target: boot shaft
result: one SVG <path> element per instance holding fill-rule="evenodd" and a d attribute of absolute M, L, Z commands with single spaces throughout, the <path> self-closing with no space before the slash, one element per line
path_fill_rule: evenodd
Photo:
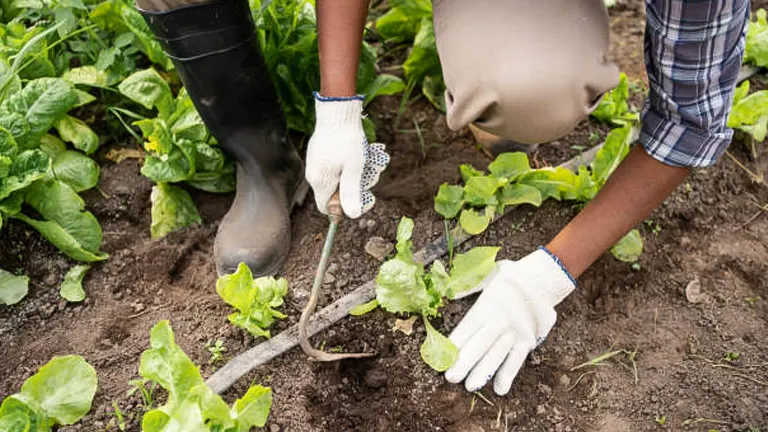
<path fill-rule="evenodd" d="M 246 165 L 253 159 L 277 163 L 286 152 L 294 150 L 287 141 L 287 129 L 278 96 L 256 37 L 255 27 L 247 0 L 216 0 L 165 11 L 140 10 L 150 28 L 176 67 L 179 76 L 202 119 L 224 150 Z"/>

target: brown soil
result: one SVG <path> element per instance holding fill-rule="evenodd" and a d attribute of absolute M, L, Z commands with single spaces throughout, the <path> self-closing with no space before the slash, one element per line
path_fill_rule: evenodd
<path fill-rule="evenodd" d="M 638 271 L 605 255 L 580 280 L 580 288 L 558 307 L 559 321 L 543 346 L 531 355 L 507 397 L 496 397 L 489 386 L 476 395 L 446 381 L 422 362 L 418 350 L 425 333 L 420 321 L 410 336 L 391 330 L 396 317 L 377 311 L 360 318 L 346 318 L 312 340 L 352 352 L 373 346 L 380 355 L 372 360 L 326 364 L 311 363 L 297 348 L 251 373 L 225 395 L 232 402 L 252 381 L 273 387 L 275 401 L 267 430 L 314 431 L 544 431 L 744 430 L 768 427 L 768 214 L 757 209 L 768 202 L 768 187 L 756 184 L 728 157 L 713 168 L 697 172 L 640 227 L 646 242 Z M 130 159 L 116 165 L 103 156 L 116 143 L 100 151 L 102 174 L 99 190 L 85 195 L 88 206 L 102 223 L 109 261 L 93 265 L 84 282 L 89 299 L 77 306 L 60 301 L 57 288 L 71 263 L 26 226 L 11 221 L 4 227 L 0 268 L 24 271 L 34 281 L 29 296 L 20 304 L 0 310 L 0 397 L 16 392 L 23 381 L 55 354 L 82 354 L 98 371 L 100 384 L 92 413 L 78 425 L 60 430 L 115 431 L 112 401 L 128 416 L 128 431 L 138 431 L 142 407 L 138 395 L 126 396 L 130 380 L 136 377 L 140 353 L 148 347 L 148 331 L 159 319 L 170 319 L 179 343 L 208 377 L 214 370 L 204 344 L 222 338 L 229 358 L 260 342 L 227 324 L 228 307 L 216 296 L 212 244 L 218 222 L 230 205 L 231 197 L 194 193 L 205 223 L 154 242 L 149 239 L 149 196 L 152 184 L 140 175 L 138 161 Z M 468 132 L 454 133 L 446 128 L 444 118 L 421 99 L 409 107 L 397 130 L 392 127 L 399 98 L 384 98 L 370 107 L 382 142 L 387 143 L 393 160 L 376 189 L 377 206 L 359 221 L 345 221 L 340 230 L 321 307 L 374 277 L 379 263 L 362 251 L 371 236 L 393 239 L 398 219 L 404 215 L 416 219 L 415 247 L 420 247 L 443 234 L 443 223 L 432 209 L 432 198 L 441 182 L 458 182 L 458 164 L 467 162 L 483 169 L 490 160 L 475 147 Z M 501 245 L 501 256 L 518 259 L 549 239 L 579 211 L 567 203 L 547 202 L 539 209 L 520 207 L 469 244 Z M 309 291 L 327 224 L 310 199 L 294 215 L 292 254 L 283 271 L 291 286 L 284 310 L 289 318 L 276 324 L 275 334 L 297 321 Z M 612 11 L 612 56 L 632 80 L 642 80 L 642 1 L 621 1 Z M 605 134 L 606 128 L 589 121 L 563 139 L 541 148 L 535 158 L 541 164 L 558 164 L 597 142 L 592 133 Z M 471 305 L 472 297 L 449 305 L 435 327 L 447 334 Z M 730 151 L 753 170 L 768 171 L 768 151 L 752 161 L 743 145 L 734 142 Z M 627 350 L 596 367 L 572 368 L 610 350 Z M 684 289 L 697 279 L 705 298 L 701 303 L 689 303 Z M 423 132 L 424 149 L 412 128 L 415 120 Z M 720 361 L 728 352 L 741 354 L 733 363 Z M 768 87 L 765 77 L 752 80 L 759 87 Z"/>

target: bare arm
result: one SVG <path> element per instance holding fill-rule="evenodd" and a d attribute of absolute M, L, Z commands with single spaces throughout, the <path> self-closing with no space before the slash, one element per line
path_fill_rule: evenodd
<path fill-rule="evenodd" d="M 649 156 L 640 145 L 634 147 L 612 175 L 594 199 L 547 245 L 548 249 L 558 256 L 574 278 L 578 277 L 607 250 L 659 206 L 690 173 L 689 169 L 665 165 Z"/>
<path fill-rule="evenodd" d="M 317 0 L 318 25 L 318 40 L 320 60 L 321 86 L 321 94 L 326 97 L 341 96 L 351 96 L 356 94 L 356 78 L 368 4 L 368 0 Z"/>

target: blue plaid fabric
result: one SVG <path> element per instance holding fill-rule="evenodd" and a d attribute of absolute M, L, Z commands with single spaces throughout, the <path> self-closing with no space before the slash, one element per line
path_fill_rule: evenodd
<path fill-rule="evenodd" d="M 661 162 L 672 166 L 705 167 L 713 165 L 724 153 L 731 140 L 733 132 L 726 124 L 743 55 L 749 19 L 750 2 L 746 0 L 646 0 L 647 18 L 645 36 L 645 56 L 650 92 L 642 111 L 641 143 L 650 155 Z"/>

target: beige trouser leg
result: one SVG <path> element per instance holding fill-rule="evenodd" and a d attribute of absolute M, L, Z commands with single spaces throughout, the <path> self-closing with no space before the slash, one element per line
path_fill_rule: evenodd
<path fill-rule="evenodd" d="M 164 11 L 186 6 L 200 4 L 209 2 L 212 0 L 135 0 L 136 5 L 142 10 L 159 12 L 160 11 Z"/>
<path fill-rule="evenodd" d="M 436 41 L 447 89 L 446 98 L 448 127 L 455 130 L 473 124 L 485 131 L 501 137 L 525 143 L 538 143 L 554 140 L 566 134 L 594 110 L 602 94 L 618 84 L 618 68 L 605 58 L 609 45 L 608 15 L 602 0 L 433 0 Z"/>

